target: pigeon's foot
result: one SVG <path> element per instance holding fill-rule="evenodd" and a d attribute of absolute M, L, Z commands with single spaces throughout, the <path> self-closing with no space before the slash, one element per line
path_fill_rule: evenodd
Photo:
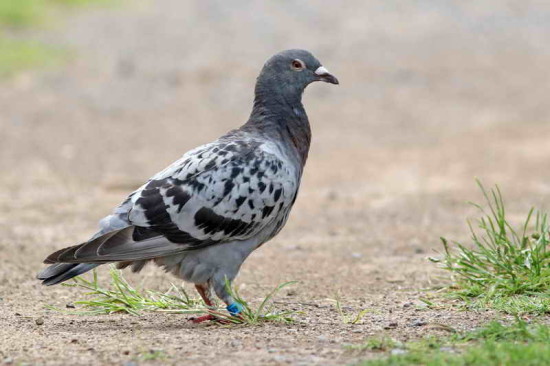
<path fill-rule="evenodd" d="M 206 315 L 194 318 L 190 318 L 189 321 L 195 324 L 199 324 L 204 322 L 209 321 L 215 322 L 221 324 L 233 324 L 233 322 L 227 319 L 222 318 L 211 314 L 207 314 L 209 315 Z M 239 315 L 235 316 L 238 318 L 243 318 Z"/>
<path fill-rule="evenodd" d="M 190 322 L 197 324 L 202 323 L 206 321 L 215 321 L 219 320 L 218 318 L 211 314 L 207 314 L 209 315 L 206 315 L 194 318 L 189 319 Z"/>

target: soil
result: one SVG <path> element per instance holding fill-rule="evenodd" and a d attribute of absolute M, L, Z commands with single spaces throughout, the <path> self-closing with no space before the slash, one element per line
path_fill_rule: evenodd
<path fill-rule="evenodd" d="M 440 248 L 439 237 L 468 240 L 467 218 L 476 218 L 476 211 L 466 202 L 483 200 L 473 178 L 478 177 L 488 186 L 499 183 L 512 218 L 520 220 L 531 206 L 546 208 L 550 205 L 550 103 L 549 4 L 533 1 L 446 2 L 348 1 L 344 3 L 211 1 L 155 0 L 104 8 L 90 8 L 70 15 L 62 26 L 37 32 L 34 38 L 74 50 L 69 63 L 59 69 L 24 73 L 0 86 L 0 362 L 37 365 L 140 364 L 239 365 L 345 365 L 377 354 L 350 352 L 344 345 L 360 343 L 369 336 L 386 334 L 402 341 L 445 332 L 439 323 L 457 330 L 470 329 L 502 314 L 422 307 L 426 290 L 443 283 L 441 270 L 426 260 Z M 53 250 L 85 240 L 95 231 L 97 221 L 123 199 L 127 193 L 192 147 L 209 141 L 245 121 L 250 110 L 254 80 L 265 59 L 279 50 L 294 47 L 308 48 L 342 81 L 340 86 L 312 84 L 303 98 L 312 124 L 314 139 L 299 198 L 284 232 L 248 258 L 237 280 L 243 296 L 255 303 L 280 282 L 299 279 L 299 284 L 277 296 L 279 308 L 302 310 L 295 324 L 227 327 L 214 324 L 192 325 L 184 315 L 161 314 L 92 316 L 67 315 L 44 309 L 49 304 L 62 307 L 84 297 L 81 290 L 64 287 L 44 287 L 34 278 L 43 258 Z M 127 275 L 131 282 L 153 289 L 165 290 L 174 279 L 152 266 L 139 275 Z M 346 311 L 370 310 L 358 324 L 345 324 L 334 308 L 334 299 L 339 297 Z M 150 350 L 162 351 L 162 359 L 144 360 Z M 100 268 L 100 276 L 106 280 L 106 268 Z"/>

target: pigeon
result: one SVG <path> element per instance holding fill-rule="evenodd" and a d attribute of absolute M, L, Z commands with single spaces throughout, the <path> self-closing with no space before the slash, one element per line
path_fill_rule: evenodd
<path fill-rule="evenodd" d="M 239 128 L 231 131 L 216 140 L 189 151 L 178 160 L 154 176 L 127 197 L 114 211 L 99 222 L 100 229 L 89 241 L 59 250 L 49 255 L 43 262 L 50 265 L 36 276 L 45 285 L 55 285 L 84 273 L 102 264 L 116 262 L 119 269 L 130 267 L 133 272 L 139 272 L 148 262 L 152 262 L 185 281 L 193 283 L 207 306 L 215 307 L 216 300 L 213 293 L 224 302 L 229 313 L 237 317 L 244 307 L 231 296 L 225 282 L 232 283 L 246 258 L 255 250 L 278 234 L 286 222 L 299 190 L 301 178 L 308 155 L 311 138 L 310 124 L 301 99 L 306 87 L 315 80 L 339 85 L 338 81 L 308 50 L 292 49 L 277 53 L 266 61 L 256 81 L 252 112 L 247 122 Z M 198 322 L 214 319 L 211 314 L 194 320 Z"/>

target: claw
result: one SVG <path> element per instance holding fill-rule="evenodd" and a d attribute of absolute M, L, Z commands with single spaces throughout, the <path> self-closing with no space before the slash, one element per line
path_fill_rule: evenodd
<path fill-rule="evenodd" d="M 194 323 L 197 324 L 207 321 L 213 321 L 218 320 L 218 318 L 211 314 L 207 314 L 209 315 L 206 315 L 194 318 L 188 320 Z"/>

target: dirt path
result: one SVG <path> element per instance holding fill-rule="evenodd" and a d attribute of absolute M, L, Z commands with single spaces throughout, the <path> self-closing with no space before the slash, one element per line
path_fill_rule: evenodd
<path fill-rule="evenodd" d="M 293 1 L 251 5 L 245 2 L 157 0 L 121 8 L 93 10 L 70 20 L 65 28 L 36 35 L 42 39 L 75 48 L 76 56 L 65 69 L 43 73 L 28 73 L 0 86 L 0 360 L 37 364 L 125 364 L 260 365 L 341 365 L 366 356 L 349 353 L 342 346 L 382 332 L 403 340 L 438 331 L 422 323 L 442 323 L 458 329 L 471 328 L 496 314 L 417 309 L 423 288 L 431 286 L 438 271 L 425 260 L 439 244 L 438 236 L 466 239 L 465 217 L 475 213 L 465 202 L 480 199 L 473 177 L 501 185 L 512 214 L 523 214 L 531 205 L 550 206 L 549 85 L 550 47 L 546 41 L 550 26 L 550 7 L 539 2 L 513 1 L 466 5 L 459 0 L 440 8 L 427 1 L 414 2 L 385 1 L 381 6 L 362 1 L 319 5 Z M 214 138 L 247 119 L 254 80 L 262 62 L 274 52 L 289 47 L 310 48 L 341 81 L 339 89 L 316 84 L 306 92 L 305 103 L 314 129 L 314 143 L 300 196 L 289 223 L 282 234 L 248 259 L 238 279 L 244 296 L 254 301 L 283 280 L 301 280 L 300 284 L 280 298 L 283 307 L 305 311 L 296 324 L 227 329 L 216 326 L 192 326 L 183 316 L 169 315 L 75 317 L 44 310 L 45 303 L 63 306 L 81 296 L 80 292 L 62 287 L 43 288 L 34 278 L 44 256 L 56 248 L 86 239 L 95 230 L 95 223 L 137 185 L 190 148 Z M 355 310 L 371 309 L 360 325 L 343 324 L 330 301 L 339 294 L 343 304 Z M 173 279 L 153 267 L 130 279 L 154 289 L 165 289 Z M 139 353 L 162 349 L 166 360 L 136 361 Z M 43 326 L 34 322 L 43 316 Z"/>

